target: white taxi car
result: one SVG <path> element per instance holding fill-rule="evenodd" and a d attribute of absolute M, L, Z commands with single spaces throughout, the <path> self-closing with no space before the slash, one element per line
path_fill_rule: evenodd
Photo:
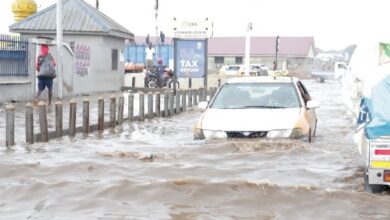
<path fill-rule="evenodd" d="M 284 76 L 279 77 L 267 76 L 262 76 L 258 77 L 243 77 L 230 79 L 221 87 L 213 98 L 210 103 L 204 102 L 199 103 L 198 107 L 205 110 L 194 128 L 194 139 L 229 138 L 303 138 L 310 142 L 315 134 L 317 122 L 315 110 L 319 105 L 317 102 L 312 100 L 307 90 L 301 81 L 294 77 Z"/>

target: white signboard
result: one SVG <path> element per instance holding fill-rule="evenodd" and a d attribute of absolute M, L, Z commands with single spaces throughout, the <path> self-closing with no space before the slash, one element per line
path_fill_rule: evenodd
<path fill-rule="evenodd" d="M 212 30 L 213 26 L 212 22 L 211 22 L 206 19 L 207 20 L 197 21 L 183 21 L 175 20 L 174 23 L 174 38 L 178 38 L 197 39 L 202 39 L 209 38 L 212 34 Z"/>
<path fill-rule="evenodd" d="M 75 73 L 78 75 L 83 77 L 89 75 L 90 67 L 90 47 L 87 45 L 77 43 L 75 46 L 74 55 L 74 59 Z"/>

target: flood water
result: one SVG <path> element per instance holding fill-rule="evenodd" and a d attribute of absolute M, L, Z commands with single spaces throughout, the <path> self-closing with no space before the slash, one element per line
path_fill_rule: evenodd
<path fill-rule="evenodd" d="M 304 82 L 314 100 L 318 100 L 322 106 L 317 110 L 318 120 L 317 134 L 312 143 L 297 141 L 193 141 L 192 128 L 201 113 L 195 110 L 191 110 L 171 118 L 162 118 L 130 123 L 101 133 L 95 132 L 86 137 L 80 134 L 72 139 L 66 137 L 46 143 L 27 145 L 20 141 L 10 149 L 0 148 L 0 219 L 178 219 L 359 219 L 390 219 L 390 195 L 386 193 L 377 195 L 365 193 L 363 189 L 363 170 L 357 150 L 353 142 L 353 126 L 350 118 L 343 109 L 339 82 L 316 83 L 308 79 Z"/>

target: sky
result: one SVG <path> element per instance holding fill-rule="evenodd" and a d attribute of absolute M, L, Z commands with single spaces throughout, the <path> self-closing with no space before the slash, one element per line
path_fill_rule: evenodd
<path fill-rule="evenodd" d="M 390 42 L 390 29 L 388 24 L 390 4 L 390 0 L 159 0 L 159 6 L 157 23 L 159 32 L 161 30 L 168 36 L 173 36 L 173 16 L 180 20 L 202 20 L 207 18 L 213 22 L 213 36 L 219 37 L 226 36 L 245 36 L 248 22 L 252 22 L 252 36 L 313 36 L 316 47 L 325 50 L 338 50 L 343 49 L 352 44 L 357 44 L 370 39 L 386 37 Z M 137 36 L 156 35 L 156 25 L 154 5 L 156 0 L 99 0 L 100 10 L 126 28 Z M 1 0 L 0 13 L 0 33 L 5 34 L 9 32 L 8 28 L 14 21 L 11 6 L 15 0 Z M 58 0 L 35 0 L 39 10 L 56 3 Z M 94 6 L 96 0 L 84 0 Z"/>

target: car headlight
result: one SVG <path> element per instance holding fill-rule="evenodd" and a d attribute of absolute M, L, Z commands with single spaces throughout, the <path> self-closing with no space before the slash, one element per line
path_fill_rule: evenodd
<path fill-rule="evenodd" d="M 203 130 L 204 137 L 207 139 L 220 139 L 227 138 L 227 136 L 226 132 L 217 130 Z"/>
<path fill-rule="evenodd" d="M 292 129 L 288 129 L 276 130 L 272 130 L 267 133 L 267 137 L 270 138 L 297 138 L 301 136 L 302 136 L 302 132 L 300 128 L 296 128 Z"/>

